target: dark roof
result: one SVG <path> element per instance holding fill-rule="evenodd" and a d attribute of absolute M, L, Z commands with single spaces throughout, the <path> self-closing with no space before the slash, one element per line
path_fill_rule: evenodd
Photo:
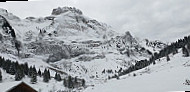
<path fill-rule="evenodd" d="M 19 83 L 18 85 L 16 85 L 10 89 L 5 92 L 37 92 L 37 91 L 25 83 L 23 82 Z"/>

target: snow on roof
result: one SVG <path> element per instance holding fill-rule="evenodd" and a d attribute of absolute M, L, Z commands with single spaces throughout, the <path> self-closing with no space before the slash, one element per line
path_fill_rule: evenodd
<path fill-rule="evenodd" d="M 12 88 L 18 85 L 24 81 L 10 81 L 12 82 L 0 83 L 0 88 L 1 86 L 0 92 L 6 92 Z M 30 86 L 30 85 L 24 82 L 26 84 Z"/>
<path fill-rule="evenodd" d="M 1 86 L 0 92 L 5 92 L 12 88 L 13 87 L 21 83 L 21 81 L 16 81 L 12 82 L 0 83 L 0 88 Z"/>

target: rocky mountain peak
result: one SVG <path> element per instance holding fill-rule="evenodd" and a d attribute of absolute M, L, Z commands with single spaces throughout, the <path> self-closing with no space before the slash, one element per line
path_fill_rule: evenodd
<path fill-rule="evenodd" d="M 125 32 L 125 35 L 122 37 L 123 39 L 124 40 L 132 43 L 133 42 L 137 43 L 135 42 L 137 42 L 135 38 L 133 37 L 129 31 Z"/>
<path fill-rule="evenodd" d="M 81 10 L 77 9 L 74 7 L 61 7 L 63 8 L 59 7 L 54 9 L 53 8 L 52 15 L 59 15 L 63 13 L 69 12 L 69 11 L 73 13 L 78 13 L 76 14 L 82 15 L 83 14 Z"/>
<path fill-rule="evenodd" d="M 128 36 L 132 37 L 131 33 L 128 31 L 127 32 L 126 30 L 125 35 Z"/>
<path fill-rule="evenodd" d="M 133 38 L 133 37 L 129 31 L 125 32 L 125 35 L 123 36 L 124 38 L 129 40 Z"/>

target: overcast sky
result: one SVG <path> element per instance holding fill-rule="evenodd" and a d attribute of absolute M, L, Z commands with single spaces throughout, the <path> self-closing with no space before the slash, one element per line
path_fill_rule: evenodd
<path fill-rule="evenodd" d="M 24 18 L 28 16 L 33 16 L 37 17 L 50 15 L 53 8 L 61 7 L 66 6 L 70 6 L 75 7 L 83 11 L 83 14 L 91 18 L 93 18 L 99 21 L 104 22 L 116 29 L 118 32 L 123 33 L 126 31 L 130 31 L 135 37 L 144 38 L 155 39 L 167 41 L 171 41 L 170 40 L 174 41 L 177 40 L 173 38 L 180 38 L 186 35 L 190 35 L 190 0 L 38 0 L 32 1 L 32 0 L 28 2 L 16 2 L 0 3 L 0 8 L 4 8 L 16 15 L 22 18 Z"/>

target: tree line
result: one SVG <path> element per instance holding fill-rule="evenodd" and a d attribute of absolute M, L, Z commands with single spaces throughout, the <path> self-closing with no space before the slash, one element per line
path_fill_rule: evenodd
<path fill-rule="evenodd" d="M 29 68 L 27 63 L 21 64 L 18 63 L 18 61 L 14 62 L 8 59 L 3 59 L 5 58 L 0 57 L 0 69 L 1 67 L 4 71 L 5 69 L 5 72 L 11 75 L 15 75 L 15 81 L 19 81 L 26 76 L 29 76 L 27 77 L 31 78 L 31 83 L 36 83 L 37 81 L 37 76 L 42 77 L 40 76 L 45 76 L 43 77 L 44 79 L 44 82 L 48 82 L 49 81 L 45 81 L 46 80 L 50 79 L 50 75 L 49 70 L 46 70 L 46 68 L 42 74 L 40 68 L 37 73 L 37 71 L 35 66 L 30 66 Z M 2 76 L 2 75 L 0 72 L 0 76 Z M 2 77 L 0 78 L 2 81 Z"/>
<path fill-rule="evenodd" d="M 156 51 L 149 59 L 147 59 L 138 61 L 133 65 L 129 67 L 129 68 L 122 71 L 118 72 L 118 75 L 115 75 L 110 78 L 118 78 L 120 76 L 125 75 L 132 72 L 146 67 L 150 65 L 151 64 L 156 64 L 155 60 L 165 57 L 166 57 L 167 62 L 168 61 L 170 60 L 169 55 L 169 54 L 173 54 L 173 55 L 177 53 L 178 53 L 178 49 L 180 49 L 181 47 L 182 51 L 184 57 L 188 57 L 190 53 L 190 36 L 186 36 L 182 39 L 179 39 L 175 42 L 174 42 L 169 45 L 168 45 L 157 53 Z"/>
<path fill-rule="evenodd" d="M 19 81 L 23 79 L 26 76 L 30 78 L 30 82 L 33 84 L 37 83 L 37 76 L 41 77 L 43 78 L 43 82 L 44 82 L 48 83 L 51 78 L 49 69 L 44 69 L 44 73 L 43 71 L 42 73 L 40 69 L 37 71 L 35 66 L 31 66 L 29 67 L 27 63 L 21 64 L 18 63 L 18 61 L 14 62 L 8 59 L 5 59 L 0 56 L 0 68 L 1 68 L 7 73 L 11 75 L 15 75 L 14 76 L 15 81 Z M 62 79 L 60 74 L 59 73 L 55 73 L 54 79 L 57 81 L 63 81 L 63 85 L 68 88 L 72 88 L 85 87 L 85 81 L 84 79 L 80 79 L 76 77 L 75 78 L 70 76 L 66 77 L 67 78 Z M 2 78 L 3 76 L 1 70 L 0 71 L 0 82 L 2 82 Z"/>

